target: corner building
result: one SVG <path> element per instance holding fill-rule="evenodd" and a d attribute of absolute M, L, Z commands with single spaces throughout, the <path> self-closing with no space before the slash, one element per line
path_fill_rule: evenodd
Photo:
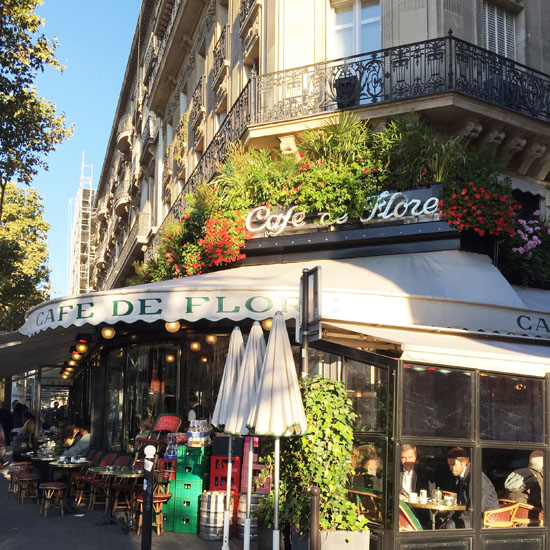
<path fill-rule="evenodd" d="M 505 478 L 516 465 L 525 465 L 531 452 L 541 451 L 548 462 L 550 358 L 550 300 L 547 291 L 510 286 L 483 249 L 471 248 L 451 227 L 435 218 L 332 231 L 313 230 L 257 238 L 246 243 L 247 258 L 233 268 L 189 278 L 125 288 L 134 261 L 154 258 L 164 225 L 183 216 L 186 195 L 213 177 L 230 144 L 240 140 L 245 147 L 276 149 L 293 155 L 299 135 L 348 110 L 377 126 L 400 114 L 417 111 L 439 134 L 493 148 L 523 202 L 548 213 L 550 158 L 550 46 L 545 37 L 550 26 L 550 6 L 546 1 L 493 0 L 143 0 L 96 195 L 94 225 L 93 293 L 53 300 L 31 310 L 15 346 L 0 348 L 1 358 L 19 351 L 19 370 L 60 366 L 77 336 L 91 344 L 73 379 L 72 393 L 80 396 L 81 415 L 91 420 L 94 445 L 122 449 L 131 442 L 144 415 L 176 411 L 184 416 L 192 393 L 213 410 L 231 327 L 238 322 L 246 331 L 253 319 L 263 321 L 282 309 L 292 329 L 298 316 L 299 284 L 303 270 L 321 266 L 321 333 L 307 349 L 308 372 L 344 380 L 356 411 L 354 467 L 373 457 L 377 458 L 376 487 L 366 486 L 366 476 L 353 480 L 371 522 L 371 546 L 376 549 L 537 550 L 548 547 L 548 479 L 537 518 L 495 529 L 483 518 L 481 484 L 483 472 L 503 499 Z M 455 529 L 431 529 L 436 523 L 414 522 L 415 505 L 400 498 L 401 446 L 415 445 L 418 458 L 443 490 L 453 488 L 445 453 L 452 447 L 465 447 L 470 459 L 470 525 Z M 102 336 L 101 328 L 113 326 L 116 335 Z"/>

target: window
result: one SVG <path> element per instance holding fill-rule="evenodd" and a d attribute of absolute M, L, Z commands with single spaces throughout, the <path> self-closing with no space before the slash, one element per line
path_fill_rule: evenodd
<path fill-rule="evenodd" d="M 473 425 L 471 412 L 472 396 L 472 377 L 470 371 L 405 364 L 403 371 L 403 433 L 410 436 L 458 438 L 471 438 Z"/>
<path fill-rule="evenodd" d="M 511 59 L 515 59 L 516 55 L 515 18 L 514 14 L 492 2 L 484 1 L 484 44 L 487 49 Z"/>
<path fill-rule="evenodd" d="M 520 442 L 543 442 L 543 418 L 542 414 L 544 401 L 543 394 L 543 381 L 519 376 L 507 376 L 489 373 L 480 373 L 480 439 Z"/>
<path fill-rule="evenodd" d="M 329 57 L 334 59 L 377 50 L 381 48 L 381 33 L 380 4 L 378 0 L 353 0 L 346 2 L 332 2 L 332 31 L 329 35 Z"/>

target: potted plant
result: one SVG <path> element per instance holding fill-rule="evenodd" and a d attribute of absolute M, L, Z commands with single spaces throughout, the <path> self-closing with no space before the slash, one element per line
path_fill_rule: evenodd
<path fill-rule="evenodd" d="M 292 524 L 292 548 L 307 548 L 310 525 L 311 488 L 314 484 L 320 488 L 319 524 L 321 545 L 322 550 L 365 549 L 369 547 L 370 533 L 367 526 L 368 520 L 357 512 L 356 505 L 348 499 L 347 486 L 353 473 L 351 461 L 353 446 L 353 421 L 356 416 L 353 411 L 351 401 L 347 396 L 344 383 L 316 376 L 302 380 L 302 392 L 308 425 L 307 434 L 301 437 L 287 438 L 281 453 L 280 492 L 279 506 L 281 522 Z M 273 493 L 258 506 L 259 521 L 269 524 L 273 509 Z"/>

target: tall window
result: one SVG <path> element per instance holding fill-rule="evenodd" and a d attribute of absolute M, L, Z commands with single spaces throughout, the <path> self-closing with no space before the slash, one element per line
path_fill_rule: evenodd
<path fill-rule="evenodd" d="M 377 50 L 381 48 L 380 0 L 362 0 L 336 1 L 332 0 L 331 4 L 332 30 L 329 34 L 329 57 L 334 58 L 345 57 Z"/>
<path fill-rule="evenodd" d="M 516 56 L 515 15 L 513 13 L 492 2 L 486 0 L 484 3 L 484 42 L 486 49 L 514 60 Z"/>

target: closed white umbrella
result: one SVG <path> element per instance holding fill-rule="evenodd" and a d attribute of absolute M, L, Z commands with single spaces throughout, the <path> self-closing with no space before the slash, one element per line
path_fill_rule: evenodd
<path fill-rule="evenodd" d="M 247 435 L 249 431 L 246 425 L 251 408 L 257 391 L 261 368 L 265 357 L 266 347 L 262 329 L 260 323 L 256 321 L 251 328 L 243 359 L 241 364 L 234 394 L 233 407 L 228 416 L 224 431 L 231 434 L 242 435 Z M 244 527 L 244 550 L 248 550 L 250 546 L 250 530 L 251 522 L 250 517 L 252 482 L 253 452 L 252 438 L 249 447 L 247 478 L 248 482 L 246 506 L 246 515 Z"/>
<path fill-rule="evenodd" d="M 244 345 L 242 335 L 239 327 L 235 327 L 232 332 L 229 343 L 229 347 L 219 392 L 212 419 L 212 425 L 219 429 L 224 429 L 228 419 L 232 404 L 240 367 L 242 361 L 244 350 Z M 231 516 L 230 508 L 231 490 L 232 448 L 232 438 L 231 434 L 229 438 L 228 459 L 227 469 L 228 468 L 224 517 L 223 539 L 222 550 L 229 550 L 229 527 Z"/>
<path fill-rule="evenodd" d="M 279 478 L 280 452 L 280 437 L 303 434 L 307 428 L 307 422 L 299 387 L 298 378 L 287 331 L 282 312 L 277 312 L 274 317 L 255 400 L 249 415 L 247 425 L 258 435 L 275 436 L 274 500 L 274 516 L 273 549 L 278 550 L 280 535 L 278 521 Z"/>

